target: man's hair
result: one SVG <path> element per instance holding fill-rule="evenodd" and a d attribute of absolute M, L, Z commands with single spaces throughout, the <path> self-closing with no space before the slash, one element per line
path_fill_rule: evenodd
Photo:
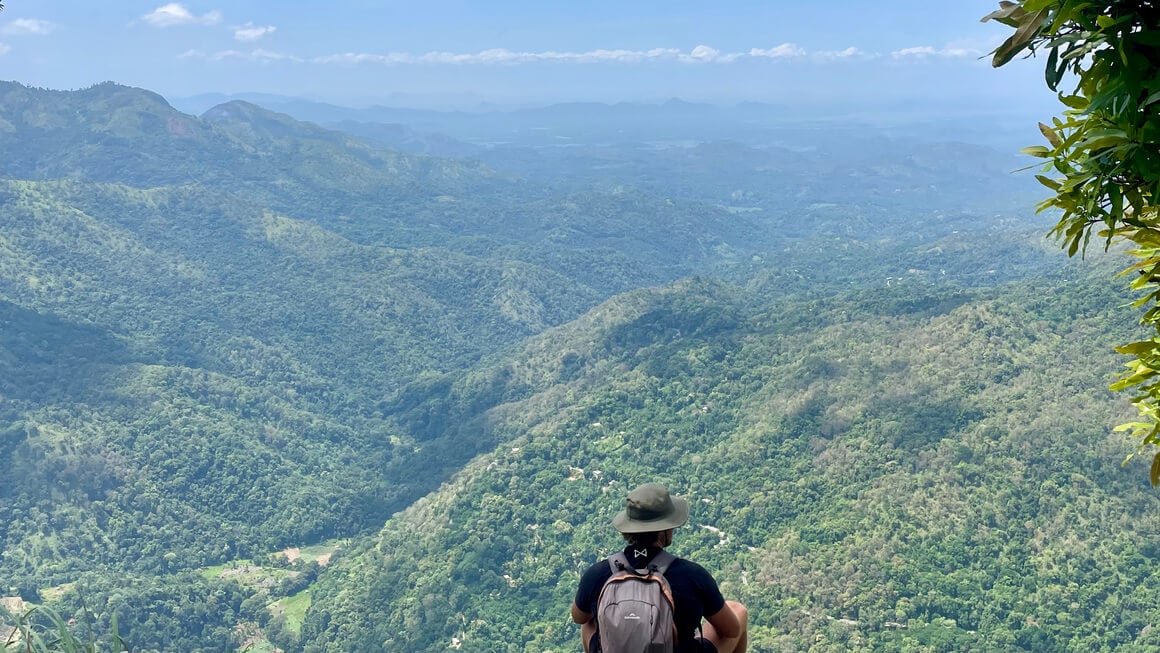
<path fill-rule="evenodd" d="M 653 531 L 649 532 L 629 533 L 622 533 L 622 537 L 630 544 L 637 545 L 651 545 L 656 543 L 660 535 L 660 531 Z"/>

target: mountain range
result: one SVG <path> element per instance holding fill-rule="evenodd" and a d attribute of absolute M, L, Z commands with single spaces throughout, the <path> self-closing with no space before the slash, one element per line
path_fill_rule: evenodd
<path fill-rule="evenodd" d="M 565 614 L 580 570 L 617 545 L 607 523 L 629 486 L 660 479 L 694 500 L 694 521 L 679 534 L 675 551 L 703 561 L 753 612 L 753 650 L 1148 650 L 1155 645 L 1154 503 L 1136 463 L 1119 466 L 1133 445 L 1108 429 L 1125 418 L 1124 404 L 1103 390 L 1116 367 L 1110 346 L 1134 338 L 1126 297 L 1108 279 L 1115 256 L 1078 266 L 1041 239 L 1046 223 L 1026 217 L 1036 191 L 1011 156 L 988 145 L 843 121 L 740 130 L 728 118 L 681 143 L 630 130 L 614 140 L 580 119 L 605 110 L 583 107 L 508 115 L 513 132 L 532 133 L 548 114 L 575 135 L 567 148 L 538 136 L 498 145 L 493 123 L 447 135 L 423 120 L 353 113 L 325 126 L 235 98 L 189 115 L 154 93 L 113 83 L 65 93 L 0 82 L 0 441 L 10 453 L 0 487 L 0 592 L 89 614 L 101 628 L 116 616 L 136 650 L 207 651 L 233 647 L 320 651 L 556 650 L 576 644 Z M 324 547 L 324 564 L 279 553 Z M 666 111 L 703 118 L 704 107 L 672 104 Z"/>

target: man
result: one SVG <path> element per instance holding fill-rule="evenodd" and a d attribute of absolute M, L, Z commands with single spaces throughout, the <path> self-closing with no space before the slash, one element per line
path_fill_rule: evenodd
<path fill-rule="evenodd" d="M 697 563 L 677 557 L 663 574 L 672 589 L 677 634 L 676 653 L 745 653 L 747 646 L 747 609 L 740 602 L 724 600 L 712 575 Z M 686 524 L 689 514 L 689 503 L 684 498 L 672 496 L 663 485 L 650 483 L 638 487 L 628 494 L 626 508 L 613 519 L 612 524 L 629 543 L 623 552 L 633 569 L 644 569 L 666 547 L 672 545 L 674 529 Z M 599 595 L 605 583 L 613 574 L 606 559 L 590 567 L 583 575 L 571 611 L 573 621 L 581 625 L 581 638 L 586 653 L 600 653 L 601 649 L 595 617 Z M 702 636 L 695 635 L 699 627 Z M 702 617 L 708 622 L 702 625 Z"/>

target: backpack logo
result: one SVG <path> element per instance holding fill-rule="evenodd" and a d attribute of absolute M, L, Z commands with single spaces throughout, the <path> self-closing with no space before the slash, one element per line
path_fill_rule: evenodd
<path fill-rule="evenodd" d="M 598 598 L 596 618 L 601 650 L 605 653 L 673 653 L 676 641 L 676 632 L 672 592 L 664 573 L 676 557 L 662 550 L 645 569 L 633 570 L 623 552 L 610 557 L 608 561 L 613 573 L 602 589 Z"/>

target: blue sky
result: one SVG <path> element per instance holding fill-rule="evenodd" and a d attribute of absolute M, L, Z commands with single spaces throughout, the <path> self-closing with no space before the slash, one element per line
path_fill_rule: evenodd
<path fill-rule="evenodd" d="M 107 80 L 148 88 L 172 97 L 208 93 L 260 92 L 302 96 L 350 104 L 387 101 L 396 104 L 466 106 L 485 101 L 510 106 L 574 100 L 657 101 L 672 97 L 726 103 L 750 100 L 795 104 L 891 106 L 896 104 L 1021 110 L 1030 106 L 1050 108 L 1052 98 L 1043 88 L 1039 62 L 1018 61 L 996 72 L 982 56 L 1004 38 L 1008 28 L 978 21 L 995 3 L 975 0 L 933 0 L 921 4 L 861 0 L 797 1 L 732 1 L 462 0 L 312 2 L 255 0 L 125 1 L 98 3 L 87 0 L 8 0 L 0 21 L 0 78 L 53 88 L 76 88 Z"/>

